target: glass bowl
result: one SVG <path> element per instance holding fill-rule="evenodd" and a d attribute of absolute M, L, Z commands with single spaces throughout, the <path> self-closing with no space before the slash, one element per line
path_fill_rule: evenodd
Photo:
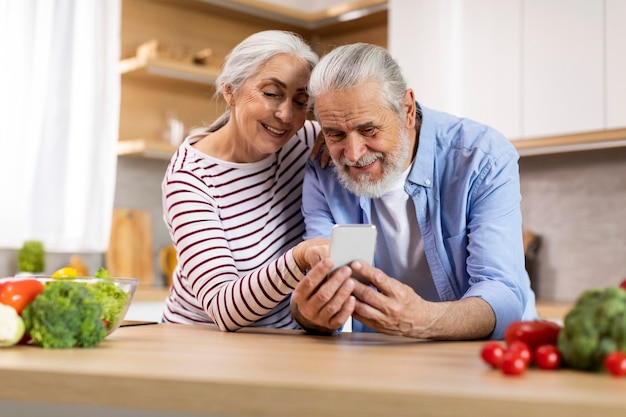
<path fill-rule="evenodd" d="M 107 332 L 107 336 L 114 332 L 121 324 L 133 300 L 139 284 L 139 279 L 135 278 L 127 278 L 113 277 L 107 278 L 85 277 L 64 277 L 58 278 L 46 275 L 30 275 L 22 273 L 15 277 L 6 279 L 36 279 L 45 286 L 57 282 L 67 282 L 79 285 L 85 285 L 89 287 L 100 302 L 103 310 L 103 321 Z"/>

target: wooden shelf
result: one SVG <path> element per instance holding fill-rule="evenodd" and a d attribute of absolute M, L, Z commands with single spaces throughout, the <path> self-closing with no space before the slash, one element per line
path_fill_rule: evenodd
<path fill-rule="evenodd" d="M 155 140 L 143 139 L 131 139 L 127 140 L 122 140 L 118 141 L 118 156 L 132 156 L 158 159 L 169 160 L 178 147 L 176 147 L 167 143 Z"/>
<path fill-rule="evenodd" d="M 515 140 L 512 141 L 521 156 L 526 156 L 541 155 L 579 151 L 603 149 L 626 147 L 626 128 L 613 129 L 572 134 Z"/>
<path fill-rule="evenodd" d="M 124 76 L 129 77 L 134 77 L 149 80 L 187 82 L 187 83 L 205 85 L 213 85 L 220 72 L 218 68 L 158 58 L 145 59 L 138 57 L 132 57 L 121 60 L 119 66 L 120 73 Z"/>

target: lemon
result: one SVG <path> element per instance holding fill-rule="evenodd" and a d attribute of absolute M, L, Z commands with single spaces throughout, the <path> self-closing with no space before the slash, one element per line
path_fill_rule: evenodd
<path fill-rule="evenodd" d="M 71 267 L 63 267 L 54 272 L 52 275 L 53 278 L 57 278 L 76 277 L 77 275 L 77 271 L 75 268 Z"/>

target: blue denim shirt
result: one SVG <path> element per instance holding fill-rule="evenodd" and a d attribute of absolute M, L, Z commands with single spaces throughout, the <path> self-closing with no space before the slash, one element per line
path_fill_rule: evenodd
<path fill-rule="evenodd" d="M 496 326 L 490 338 L 501 339 L 511 321 L 537 319 L 535 296 L 525 267 L 522 232 L 521 200 L 517 150 L 503 135 L 489 127 L 471 120 L 422 107 L 422 119 L 417 152 L 405 184 L 405 190 L 413 199 L 416 215 L 424 243 L 425 253 L 441 301 L 457 300 L 468 297 L 479 297 L 491 305 L 496 317 Z M 364 197 L 358 197 L 347 190 L 336 180 L 333 168 L 321 169 L 318 159 L 307 163 L 303 188 L 303 210 L 306 226 L 305 239 L 316 237 L 329 237 L 333 224 L 371 223 L 371 199 Z"/>

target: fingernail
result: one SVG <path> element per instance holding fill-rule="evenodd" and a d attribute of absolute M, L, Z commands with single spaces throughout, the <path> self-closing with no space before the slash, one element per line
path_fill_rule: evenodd
<path fill-rule="evenodd" d="M 356 269 L 360 269 L 362 266 L 360 262 L 359 261 L 355 261 L 352 263 L 352 267 Z"/>

